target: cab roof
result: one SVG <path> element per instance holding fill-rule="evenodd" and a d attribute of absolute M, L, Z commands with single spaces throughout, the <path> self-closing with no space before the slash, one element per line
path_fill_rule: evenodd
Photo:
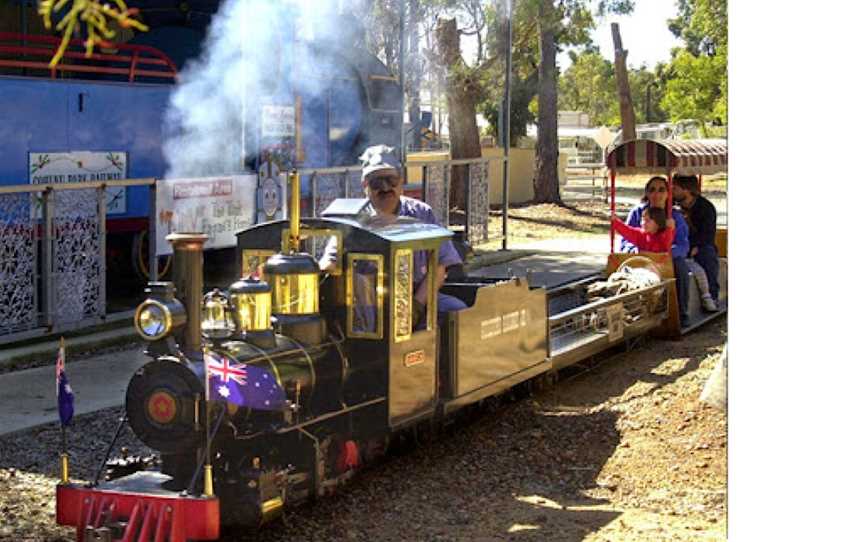
<path fill-rule="evenodd" d="M 725 140 L 665 140 L 637 139 L 623 142 L 610 150 L 606 158 L 606 166 L 617 174 L 665 174 L 669 172 L 688 175 L 708 175 L 727 171 L 727 148 Z"/>

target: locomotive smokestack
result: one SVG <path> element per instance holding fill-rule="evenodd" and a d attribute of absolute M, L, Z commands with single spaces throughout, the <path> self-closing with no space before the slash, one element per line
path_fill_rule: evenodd
<path fill-rule="evenodd" d="M 171 243 L 174 256 L 173 281 L 175 285 L 177 298 L 184 304 L 187 314 L 187 322 L 183 333 L 182 350 L 201 350 L 201 311 L 203 296 L 203 245 L 209 237 L 204 233 L 172 233 L 165 238 Z"/>

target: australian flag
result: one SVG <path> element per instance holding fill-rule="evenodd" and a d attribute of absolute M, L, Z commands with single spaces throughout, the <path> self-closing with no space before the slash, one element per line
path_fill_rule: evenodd
<path fill-rule="evenodd" d="M 284 390 L 270 370 L 265 368 L 239 363 L 233 363 L 226 357 L 214 352 L 206 352 L 204 358 L 206 366 L 210 400 L 221 400 L 237 405 L 262 410 L 282 410 L 286 403 L 286 396 Z"/>
<path fill-rule="evenodd" d="M 65 370 L 65 348 L 61 338 L 61 343 L 56 362 L 56 384 L 59 418 L 62 426 L 68 426 L 74 414 L 74 395 L 66 377 Z"/>

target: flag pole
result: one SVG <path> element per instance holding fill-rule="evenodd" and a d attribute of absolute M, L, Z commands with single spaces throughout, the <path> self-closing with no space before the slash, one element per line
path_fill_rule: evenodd
<path fill-rule="evenodd" d="M 69 484 L 69 459 L 68 454 L 66 450 L 66 435 L 65 426 L 61 426 L 62 451 L 60 455 L 61 480 L 61 484 Z"/>
<path fill-rule="evenodd" d="M 210 497 L 214 496 L 211 457 L 210 415 L 209 413 L 210 391 L 210 387 L 209 383 L 210 373 L 208 365 L 208 349 L 202 349 L 205 374 L 205 404 L 204 408 L 205 426 L 205 448 L 203 488 L 204 496 Z"/>
<path fill-rule="evenodd" d="M 66 426 L 61 419 L 61 447 L 60 460 L 61 484 L 68 484 L 70 479 L 69 474 L 69 458 L 67 444 Z M 64 337 L 61 336 L 60 341 L 60 356 L 62 356 L 64 370 L 65 372 L 65 342 Z M 57 385 L 59 388 L 59 380 L 57 380 Z M 58 391 L 58 398 L 59 396 L 59 389 Z"/>

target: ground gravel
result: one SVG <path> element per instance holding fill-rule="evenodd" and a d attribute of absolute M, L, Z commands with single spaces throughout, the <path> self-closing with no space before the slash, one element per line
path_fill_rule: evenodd
<path fill-rule="evenodd" d="M 393 453 L 381 464 L 363 471 L 335 496 L 291 510 L 282 524 L 272 524 L 258 531 L 227 532 L 222 540 L 258 541 L 403 540 L 446 541 L 479 540 L 589 540 L 726 540 L 726 414 L 698 402 L 699 394 L 726 341 L 725 317 L 678 341 L 646 339 L 635 351 L 617 353 L 587 372 L 572 371 L 552 389 L 515 402 L 505 402 L 457 425 L 451 433 L 425 446 Z M 60 434 L 56 423 L 0 438 L 0 540 L 74 540 L 73 529 L 54 525 L 53 512 Z M 77 417 L 69 435 L 73 477 L 92 477 L 116 428 L 120 408 Z M 128 446 L 132 455 L 149 452 L 124 430 L 119 445 Z"/>

